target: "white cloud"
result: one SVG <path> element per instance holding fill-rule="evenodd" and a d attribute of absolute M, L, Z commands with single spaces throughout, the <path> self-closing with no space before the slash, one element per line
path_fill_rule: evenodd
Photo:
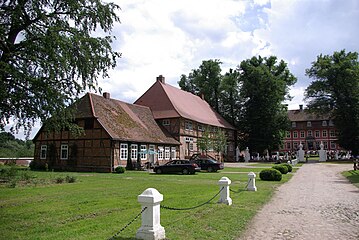
<path fill-rule="evenodd" d="M 359 52 L 358 36 L 359 16 L 359 2 L 355 0 L 338 1 L 334 0 L 318 0 L 314 1 L 292 0 L 214 0 L 210 1 L 204 0 L 192 1 L 188 0 L 178 1 L 152 0 L 116 0 L 121 9 L 118 13 L 122 24 L 116 24 L 112 32 L 118 40 L 113 45 L 115 50 L 122 53 L 122 57 L 118 62 L 116 69 L 110 71 L 110 78 L 98 80 L 104 91 L 110 92 L 112 97 L 131 103 L 139 97 L 155 82 L 156 76 L 163 74 L 166 78 L 166 82 L 176 86 L 181 74 L 187 74 L 193 69 L 198 68 L 202 60 L 219 59 L 223 62 L 222 67 L 224 71 L 230 68 L 234 68 L 243 60 L 250 58 L 254 55 L 268 56 L 273 55 L 286 61 L 290 70 L 298 79 L 297 84 L 292 88 L 291 93 L 294 97 L 293 101 L 288 103 L 290 107 L 296 108 L 302 103 L 304 89 L 308 86 L 310 80 L 303 74 L 320 53 L 329 54 L 342 49 Z"/>

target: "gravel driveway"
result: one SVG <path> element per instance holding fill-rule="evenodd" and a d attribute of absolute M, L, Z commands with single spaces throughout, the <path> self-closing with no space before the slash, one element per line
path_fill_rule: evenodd
<path fill-rule="evenodd" d="M 339 173 L 346 170 L 352 170 L 352 165 L 346 164 L 323 164 L 316 163 L 312 164 L 305 164 L 297 171 L 289 182 L 280 186 L 270 202 L 263 207 L 256 215 L 243 236 L 237 240 L 287 239 L 302 239 L 327 240 L 337 239 L 344 240 L 359 239 L 359 189 L 347 181 L 348 180 Z"/>

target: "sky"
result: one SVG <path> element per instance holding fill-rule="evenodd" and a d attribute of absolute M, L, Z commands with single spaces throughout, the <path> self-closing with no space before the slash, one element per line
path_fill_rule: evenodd
<path fill-rule="evenodd" d="M 197 69 L 201 64 L 203 60 L 218 59 L 222 62 L 221 68 L 223 73 L 227 72 L 230 68 L 236 69 L 240 62 L 255 56 L 267 57 L 273 55 L 287 63 L 290 70 L 297 78 L 297 83 L 289 90 L 294 100 L 287 102 L 289 109 L 298 109 L 300 104 L 305 104 L 303 97 L 304 90 L 312 80 L 305 76 L 305 69 L 309 68 L 320 54 L 331 55 L 336 51 L 342 50 L 359 52 L 359 0 L 196 0 L 113 0 L 122 8 L 118 12 L 121 22 L 115 25 L 111 34 L 117 37 L 113 44 L 114 50 L 122 53 L 122 57 L 118 60 L 116 68 L 109 71 L 109 78 L 98 80 L 103 92 L 110 92 L 111 97 L 127 102 L 132 103 L 144 93 L 155 81 L 157 76 L 162 75 L 166 78 L 166 83 L 178 87 L 178 82 L 182 74 L 188 75 L 192 69 Z M 36 124 L 29 139 L 35 135 L 40 125 Z M 16 137 L 24 139 L 24 134 L 20 132 Z"/>

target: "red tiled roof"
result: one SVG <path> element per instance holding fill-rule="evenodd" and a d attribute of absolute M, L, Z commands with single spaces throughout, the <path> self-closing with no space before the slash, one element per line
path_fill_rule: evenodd
<path fill-rule="evenodd" d="M 108 133 L 112 139 L 118 140 L 138 142 L 149 143 L 178 145 L 180 143 L 170 136 L 168 132 L 163 131 L 157 124 L 153 117 L 151 110 L 147 107 L 127 103 L 113 99 L 107 99 L 101 96 L 90 93 L 88 93 L 79 100 L 76 117 L 88 116 L 89 111 L 92 107 L 86 104 L 87 103 L 92 103 L 93 114 Z M 81 102 L 85 100 L 85 103 Z"/>
<path fill-rule="evenodd" d="M 203 99 L 193 94 L 164 83 L 160 81 L 156 81 L 147 92 L 134 102 L 137 104 L 144 105 L 150 107 L 156 119 L 171 118 L 180 116 L 184 118 L 205 124 L 231 129 L 235 129 L 232 125 L 227 122 L 223 117 L 210 107 L 210 105 Z"/>

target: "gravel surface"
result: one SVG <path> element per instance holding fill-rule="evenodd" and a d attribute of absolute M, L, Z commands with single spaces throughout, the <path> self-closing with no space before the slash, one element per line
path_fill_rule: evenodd
<path fill-rule="evenodd" d="M 305 164 L 297 171 L 289 182 L 280 186 L 270 202 L 261 209 L 254 218 L 243 236 L 237 240 L 292 239 L 308 239 L 323 240 L 321 239 L 359 240 L 359 189 L 347 181 L 340 173 L 346 170 L 352 170 L 352 165 L 348 164 Z"/>

